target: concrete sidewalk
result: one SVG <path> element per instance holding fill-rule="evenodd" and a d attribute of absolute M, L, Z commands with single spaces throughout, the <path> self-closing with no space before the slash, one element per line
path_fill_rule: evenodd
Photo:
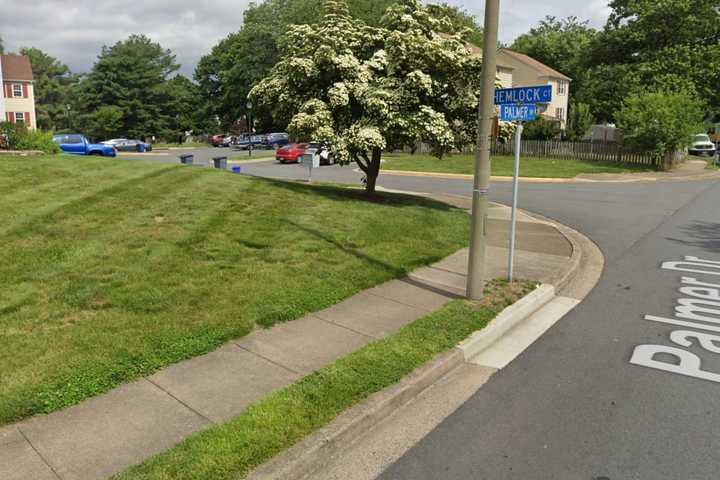
<path fill-rule="evenodd" d="M 125 385 L 73 407 L 45 416 L 40 416 L 0 429 L 0 480 L 33 479 L 86 480 L 109 476 L 162 451 L 202 428 L 228 420 L 272 391 L 286 386 L 305 375 L 439 308 L 463 293 L 468 252 L 461 251 L 434 265 L 415 271 L 409 278 L 391 281 L 356 295 L 330 308 L 266 330 L 258 330 L 211 353 L 169 367 L 147 378 Z M 522 214 L 519 219 L 515 277 L 556 284 L 573 265 L 573 244 L 553 224 Z M 490 209 L 486 277 L 490 279 L 506 276 L 509 208 L 495 205 Z M 450 197 L 445 199 L 465 208 L 464 199 Z"/>

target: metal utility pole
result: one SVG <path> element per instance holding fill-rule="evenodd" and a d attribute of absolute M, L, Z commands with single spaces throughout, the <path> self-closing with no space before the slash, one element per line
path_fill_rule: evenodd
<path fill-rule="evenodd" d="M 471 233 L 468 272 L 467 297 L 472 300 L 482 299 L 484 287 L 484 268 L 486 237 L 486 226 L 488 206 L 488 195 L 490 176 L 490 153 L 493 122 L 495 115 L 494 99 L 496 75 L 496 64 L 499 16 L 499 0 L 486 0 L 484 28 L 482 86 L 479 113 L 478 140 L 475 165 L 473 192 Z"/>
<path fill-rule="evenodd" d="M 515 153 L 514 157 L 513 190 L 511 221 L 511 227 L 509 245 L 508 270 L 508 281 L 513 282 L 513 276 L 515 249 L 517 214 L 519 174 L 522 132 L 524 127 L 522 122 L 518 122 L 515 135 Z"/>

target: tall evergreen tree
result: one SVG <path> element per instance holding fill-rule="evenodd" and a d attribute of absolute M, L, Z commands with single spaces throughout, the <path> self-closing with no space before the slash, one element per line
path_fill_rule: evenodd
<path fill-rule="evenodd" d="M 180 69 L 172 52 L 163 48 L 144 35 L 131 35 L 128 39 L 118 42 L 111 47 L 104 47 L 91 71 L 80 84 L 80 106 L 86 114 L 91 114 L 102 106 L 115 106 L 122 113 L 121 132 L 130 137 L 144 138 L 153 135 L 159 135 L 168 130 L 172 120 L 169 106 L 173 100 L 167 87 L 171 74 Z"/>

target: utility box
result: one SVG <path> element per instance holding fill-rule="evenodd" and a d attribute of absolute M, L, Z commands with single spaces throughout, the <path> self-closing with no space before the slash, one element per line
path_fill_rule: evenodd
<path fill-rule="evenodd" d="M 307 148 L 301 158 L 302 163 L 308 170 L 308 183 L 312 183 L 312 169 L 320 167 L 320 159 L 319 154 L 317 149 L 313 148 Z"/>
<path fill-rule="evenodd" d="M 302 156 L 302 163 L 307 169 L 315 168 L 319 168 L 320 164 L 320 159 L 319 154 L 317 149 L 313 148 L 308 148 Z"/>

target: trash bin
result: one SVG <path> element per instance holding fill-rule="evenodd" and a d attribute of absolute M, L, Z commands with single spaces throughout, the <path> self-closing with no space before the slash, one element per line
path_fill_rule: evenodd
<path fill-rule="evenodd" d="M 232 173 L 237 173 L 237 174 L 241 173 L 241 167 L 239 166 L 233 166 L 232 169 Z"/>
<path fill-rule="evenodd" d="M 193 164 L 194 156 L 191 154 L 186 154 L 184 155 L 180 155 L 179 157 L 182 164 L 192 165 Z"/>
<path fill-rule="evenodd" d="M 213 157 L 214 167 L 217 169 L 221 169 L 226 170 L 227 168 L 227 157 L 225 156 L 221 156 L 219 157 Z"/>

